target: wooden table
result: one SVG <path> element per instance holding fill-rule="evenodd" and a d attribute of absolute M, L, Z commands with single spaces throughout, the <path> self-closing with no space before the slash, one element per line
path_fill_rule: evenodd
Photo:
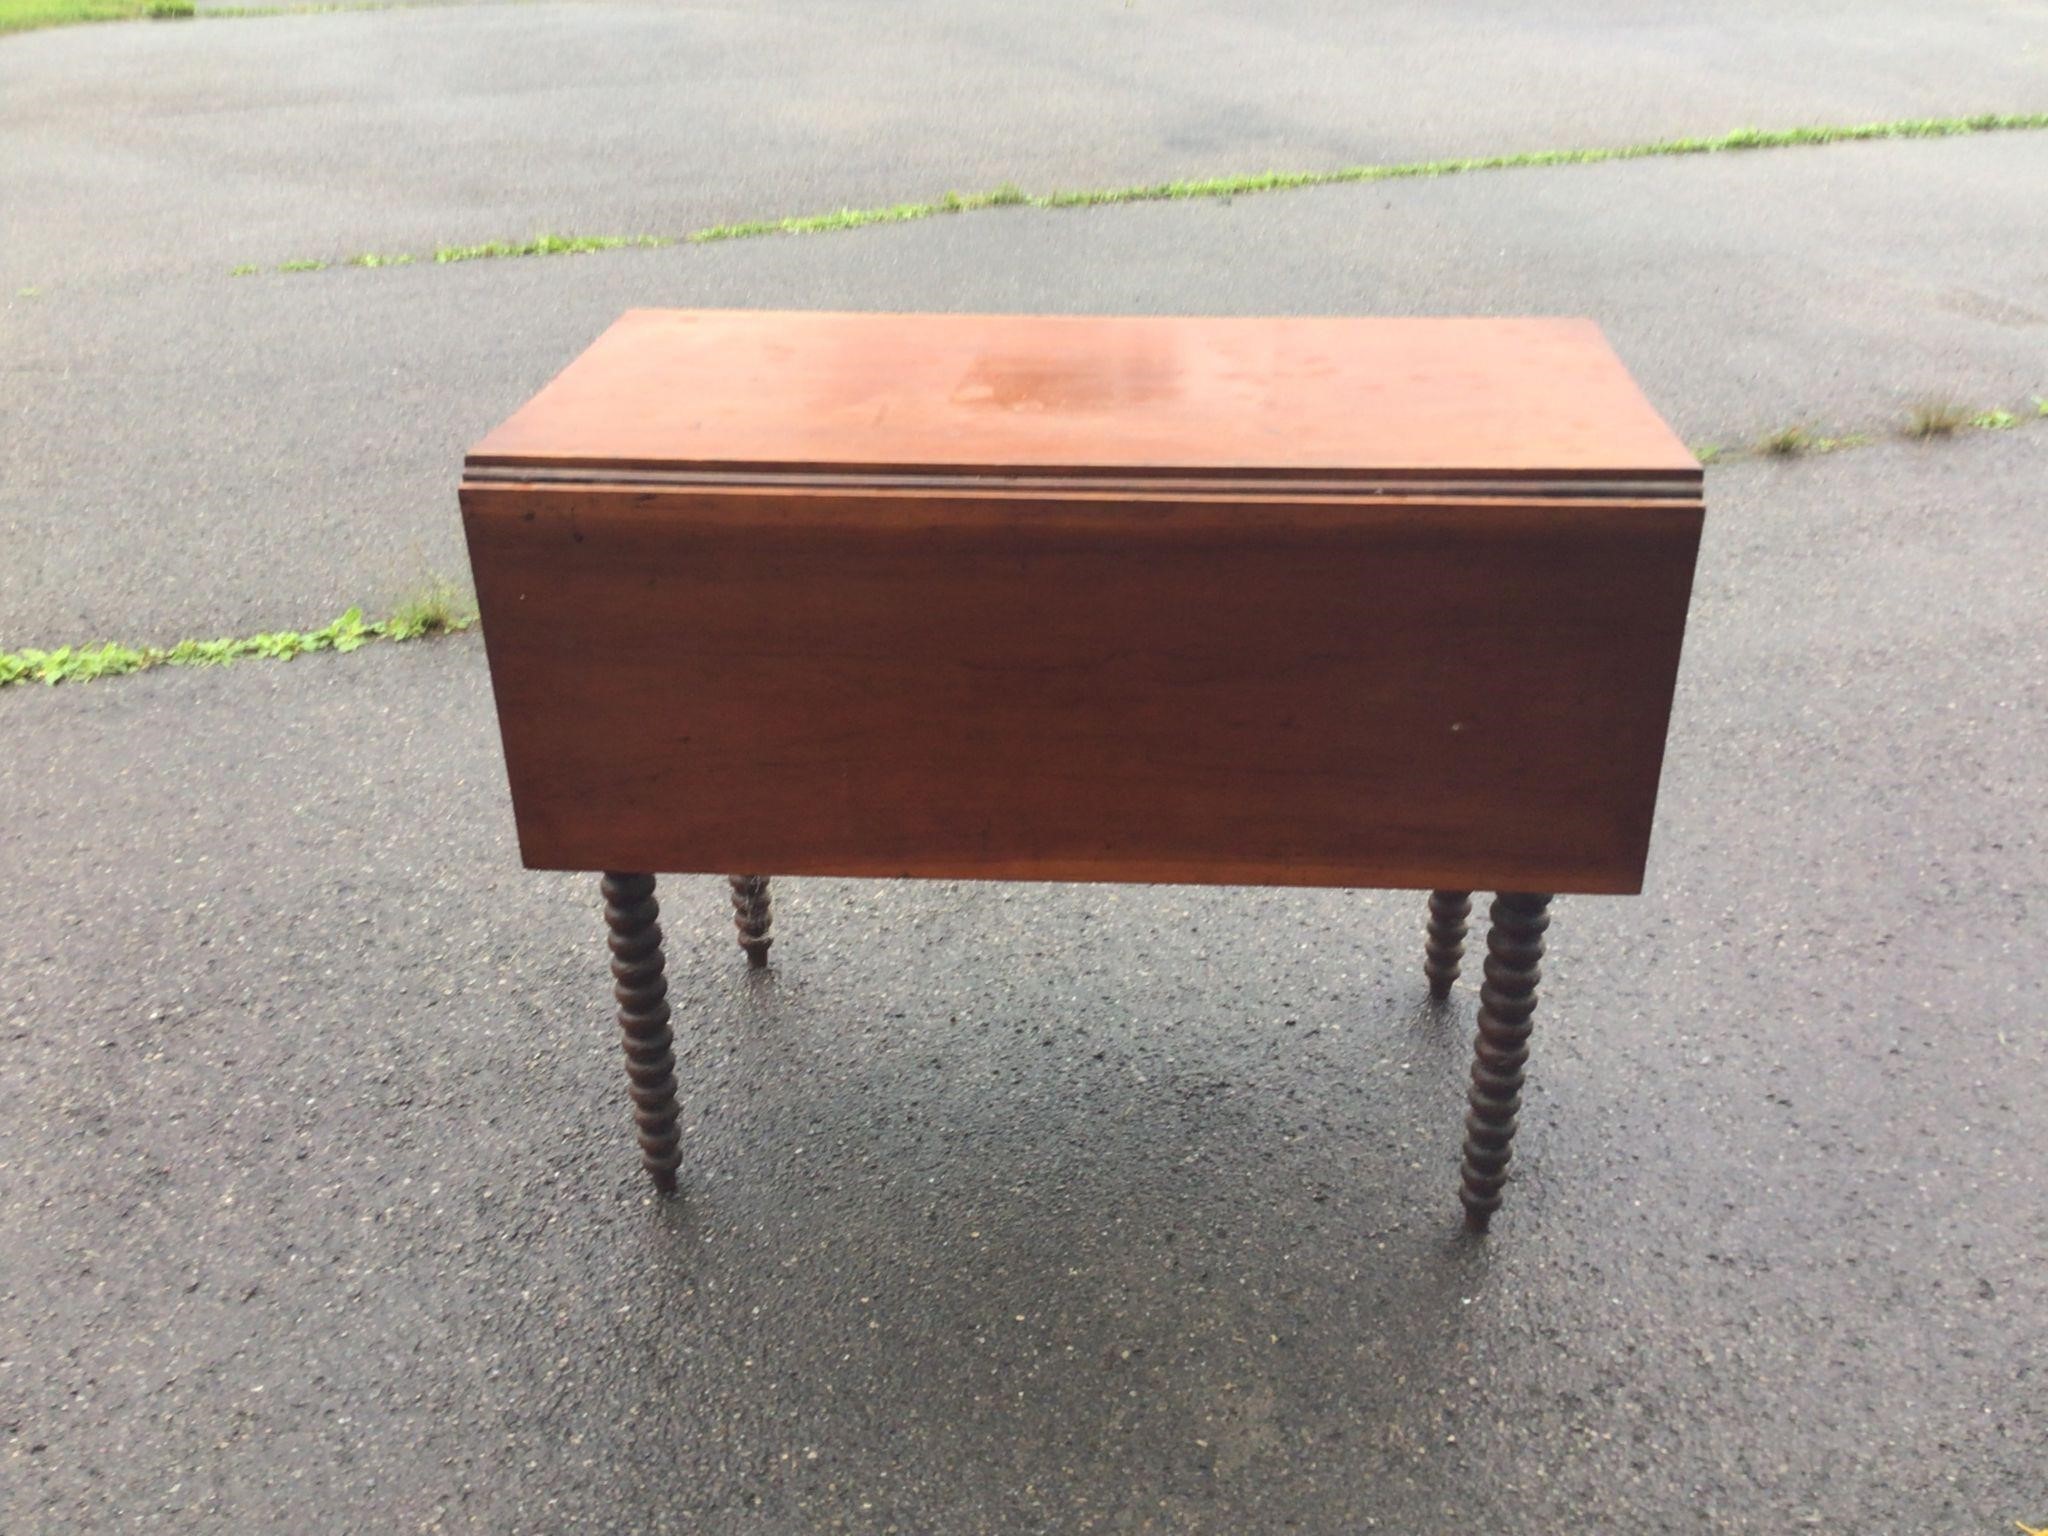
<path fill-rule="evenodd" d="M 654 871 L 731 874 L 741 945 L 756 968 L 769 954 L 769 874 L 1414 888 L 1430 891 L 1425 973 L 1438 1000 L 1458 976 L 1472 890 L 1494 890 L 1460 1193 L 1479 1230 L 1501 1201 L 1552 893 L 1640 890 L 1702 516 L 1700 466 L 1644 400 L 1591 322 L 1555 319 L 1199 319 L 632 311 L 468 456 L 460 494 L 525 864 L 602 872 L 620 1020 L 645 1166 L 661 1190 L 675 1188 L 679 1133 Z"/>

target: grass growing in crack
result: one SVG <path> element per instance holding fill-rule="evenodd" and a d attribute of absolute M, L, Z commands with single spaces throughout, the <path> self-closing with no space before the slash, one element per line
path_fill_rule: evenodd
<path fill-rule="evenodd" d="M 542 234 L 523 242 L 489 242 L 467 246 L 440 246 L 433 253 L 433 261 L 440 264 L 510 257 L 579 254 L 630 247 L 658 247 L 672 242 L 650 235 L 622 236 L 564 236 Z M 392 256 L 359 263 L 367 266 L 402 265 L 414 258 L 408 256 Z"/>
<path fill-rule="evenodd" d="M 400 599 L 384 623 L 385 637 L 396 641 L 457 632 L 472 626 L 477 616 L 473 603 L 449 580 L 430 574 L 419 588 Z"/>
<path fill-rule="evenodd" d="M 1709 442 L 1690 447 L 1702 465 L 1766 458 L 1785 459 L 1827 454 L 1868 446 L 1886 437 L 1926 440 L 1949 437 L 1966 430 L 2007 430 L 2024 426 L 2033 421 L 2048 421 L 2048 398 L 2033 397 L 2031 414 L 1998 407 L 1980 410 L 1961 406 L 1948 399 L 1932 399 L 1916 407 L 1910 419 L 1894 431 L 1853 431 L 1836 436 L 1820 435 L 1804 424 L 1788 425 L 1744 445 L 1731 448 Z"/>
<path fill-rule="evenodd" d="M 446 2 L 442 0 L 341 0 L 336 3 L 285 4 L 273 6 L 227 6 L 199 12 L 192 0 L 0 0 L 0 34 L 73 24 L 144 19 L 165 20 L 218 20 L 417 8 Z"/>
<path fill-rule="evenodd" d="M 0 0 L 0 34 L 78 23 L 142 19 L 157 15 L 156 0 Z M 193 9 L 187 0 L 183 14 L 189 15 Z"/>
<path fill-rule="evenodd" d="M 1803 425 L 1790 425 L 1767 435 L 1756 444 L 1756 452 L 1764 457 L 1788 458 L 1814 454 L 1826 454 L 1868 445 L 1874 439 L 1866 433 L 1852 433 L 1839 436 L 1817 435 Z"/>
<path fill-rule="evenodd" d="M 1950 437 L 1973 421 L 1971 413 L 1950 398 L 1922 400 L 1911 408 L 1905 430 L 1907 437 L 1922 441 Z"/>
<path fill-rule="evenodd" d="M 27 683 L 85 682 L 169 666 L 217 666 L 250 659 L 284 660 L 321 651 L 348 653 L 374 641 L 402 642 L 461 632 L 476 624 L 476 611 L 451 584 L 436 578 L 430 586 L 403 599 L 387 619 L 365 622 L 360 608 L 351 608 L 325 626 L 312 631 L 280 631 L 211 640 L 185 640 L 170 646 L 131 647 L 112 643 L 0 652 L 0 688 Z"/>
<path fill-rule="evenodd" d="M 1820 125 L 1780 130 L 1745 128 L 1715 137 L 1671 139 L 1618 147 L 1552 150 L 1389 164 L 1360 165 L 1322 171 L 1271 172 L 1100 189 L 1058 190 L 1033 195 L 1010 183 L 979 193 L 948 192 L 933 200 L 719 224 L 673 236 L 648 234 L 570 238 L 542 235 L 528 241 L 442 247 L 432 254 L 435 262 L 501 258 L 835 232 L 1005 207 L 1082 208 L 1143 202 L 1230 198 L 1249 194 L 1404 179 L 1429 179 L 1488 171 L 1599 164 L 1634 160 L 1886 140 L 1944 138 L 1995 132 L 2048 129 L 2048 112 L 1902 120 L 1854 125 Z M 308 266 L 289 264 L 279 270 L 313 270 Z"/>

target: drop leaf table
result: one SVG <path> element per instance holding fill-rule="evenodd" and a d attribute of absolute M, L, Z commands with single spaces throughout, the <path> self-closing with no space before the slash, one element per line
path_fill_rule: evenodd
<path fill-rule="evenodd" d="M 645 1167 L 661 1190 L 676 1188 L 679 1132 L 655 872 L 729 874 L 741 946 L 757 968 L 769 957 L 771 874 L 1405 888 L 1429 892 L 1424 975 L 1439 1000 L 1457 978 L 1473 890 L 1493 890 L 1460 1191 L 1468 1223 L 1481 1230 L 1501 1202 L 1552 894 L 1640 891 L 1703 511 L 1699 465 L 1644 399 L 1591 322 L 1567 319 L 1125 318 L 632 311 L 468 455 L 460 493 L 522 855 L 529 868 L 601 872 L 618 1009 Z"/>

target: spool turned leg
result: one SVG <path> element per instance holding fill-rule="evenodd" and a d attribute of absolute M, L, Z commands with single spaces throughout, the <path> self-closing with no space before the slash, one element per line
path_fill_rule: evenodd
<path fill-rule="evenodd" d="M 657 1190 L 672 1194 L 677 1186 L 679 1143 L 671 1028 L 654 877 L 649 874 L 606 872 L 602 880 L 618 1015 L 643 1163 Z"/>
<path fill-rule="evenodd" d="M 1460 973 L 1471 905 L 1469 891 L 1438 891 L 1430 894 L 1424 966 L 1431 996 L 1438 1000 L 1446 999 Z"/>
<path fill-rule="evenodd" d="M 1516 1124 L 1548 920 L 1549 895 L 1499 892 L 1492 904 L 1467 1114 L 1460 1195 L 1470 1230 L 1483 1233 L 1501 1202 Z"/>
<path fill-rule="evenodd" d="M 729 877 L 739 945 L 746 951 L 750 969 L 764 969 L 768 963 L 767 952 L 773 941 L 770 935 L 771 911 L 770 878 L 762 875 L 734 875 Z"/>

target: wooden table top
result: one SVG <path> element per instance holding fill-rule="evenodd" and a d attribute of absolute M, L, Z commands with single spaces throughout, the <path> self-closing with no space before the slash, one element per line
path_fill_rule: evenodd
<path fill-rule="evenodd" d="M 624 473 L 765 476 L 837 475 L 890 484 L 954 475 L 1086 480 L 1159 479 L 1230 482 L 1460 480 L 1698 482 L 1699 464 L 1644 398 L 1591 320 L 1554 318 L 1183 318 L 630 310 L 546 388 L 477 445 L 466 462 L 471 478 L 603 481 Z"/>
<path fill-rule="evenodd" d="M 1620 892 L 1640 889 L 1701 521 L 1700 470 L 1586 320 L 1171 319 L 642 311 L 630 313 L 471 455 L 461 494 L 524 860 L 538 868 Z"/>

